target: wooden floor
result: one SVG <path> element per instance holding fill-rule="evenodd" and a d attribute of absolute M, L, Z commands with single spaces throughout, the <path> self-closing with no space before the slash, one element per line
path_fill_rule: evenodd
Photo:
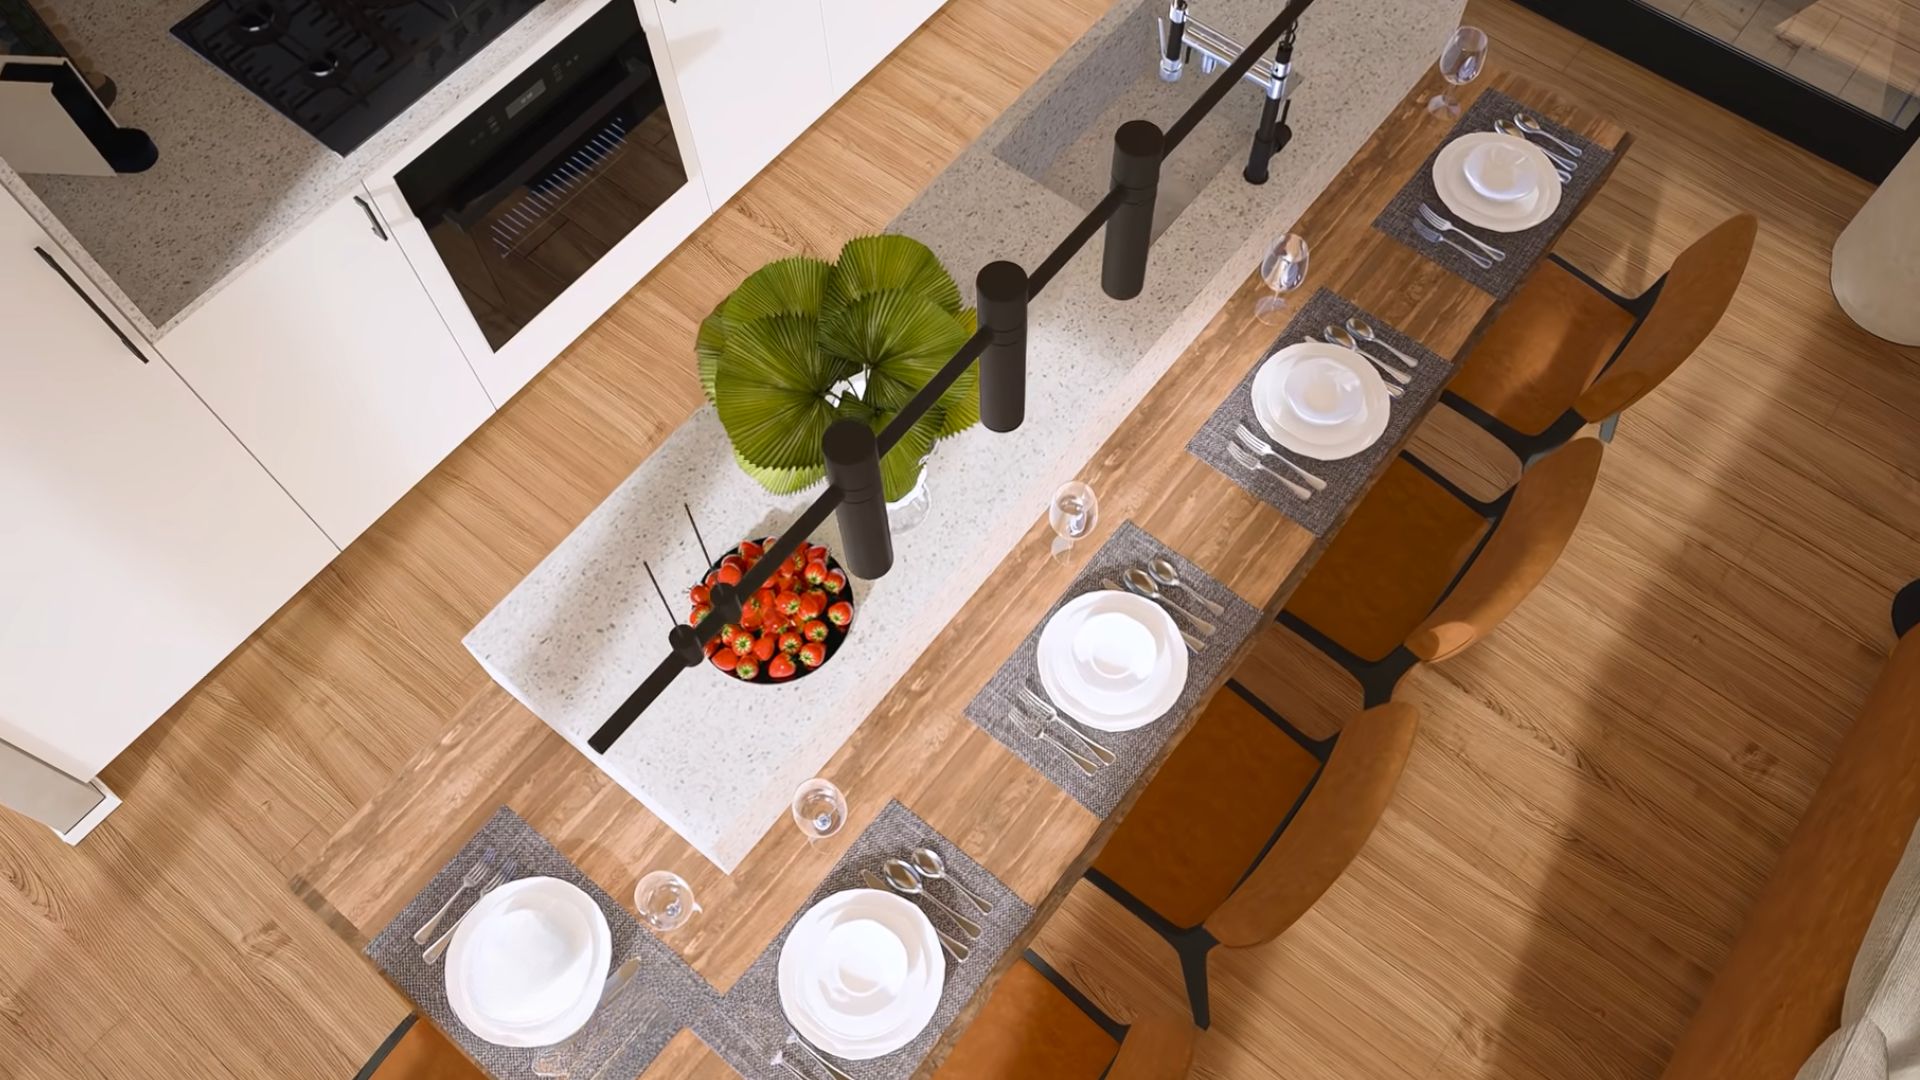
<path fill-rule="evenodd" d="M 1920 352 L 1879 343 L 1843 320 L 1825 288 L 1828 245 L 1868 192 L 1863 184 L 1499 0 L 1471 0 L 1470 19 L 1493 33 L 1494 61 L 1551 81 L 1634 130 L 1635 148 L 1560 250 L 1619 289 L 1642 289 L 1685 243 L 1736 209 L 1754 208 L 1764 219 L 1752 269 L 1725 325 L 1682 371 L 1622 424 L 1582 530 L 1546 585 L 1492 642 L 1406 683 L 1429 717 L 1397 801 L 1366 855 L 1306 920 L 1270 948 L 1218 960 L 1214 1026 L 1200 1046 L 1205 1077 L 1653 1077 L 1891 643 L 1885 613 L 1892 588 L 1920 572 Z M 761 261 L 799 250 L 831 253 L 845 236 L 882 225 L 1095 18 L 1102 0 L 954 0 L 943 14 L 341 558 L 105 775 L 129 803 L 76 851 L 11 818 L 0 830 L 0 1077 L 349 1077 L 407 1009 L 368 967 L 294 899 L 287 882 L 402 762 L 431 741 L 483 678 L 458 639 L 699 402 L 690 349 L 696 319 Z M 1120 979 L 1157 986 L 1172 959 L 1084 889 L 1043 938 L 1043 951 L 1102 996 Z M 1289 700 L 1318 679 L 1276 647 L 1242 675 L 1309 725 L 1338 723 Z M 1040 14 L 1045 33 L 1011 40 L 997 31 L 1019 11 Z"/>

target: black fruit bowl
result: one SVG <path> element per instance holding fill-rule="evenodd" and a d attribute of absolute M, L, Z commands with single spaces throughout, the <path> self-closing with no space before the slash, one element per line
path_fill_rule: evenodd
<path fill-rule="evenodd" d="M 751 680 L 740 679 L 736 674 L 723 671 L 713 664 L 710 656 L 701 663 L 711 671 L 732 681 L 758 685 L 790 685 L 825 667 L 837 653 L 847 637 L 851 627 L 842 628 L 827 620 L 823 612 L 819 619 L 828 627 L 828 634 L 824 642 L 826 654 L 818 667 L 808 667 L 794 657 L 796 671 L 791 677 L 776 680 L 768 673 L 769 663 L 763 662 L 757 675 Z M 847 585 L 838 596 L 830 596 L 830 602 L 846 601 L 855 609 L 854 621 L 858 622 L 859 608 L 854 596 L 853 580 L 829 552 L 825 561 L 829 569 L 838 571 L 847 576 Z M 716 573 L 726 557 L 740 554 L 740 547 L 736 545 L 725 552 L 709 566 L 708 574 Z M 702 574 L 701 581 L 705 582 L 707 574 Z"/>

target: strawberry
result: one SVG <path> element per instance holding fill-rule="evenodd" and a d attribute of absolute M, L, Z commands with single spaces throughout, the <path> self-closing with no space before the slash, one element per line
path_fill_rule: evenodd
<path fill-rule="evenodd" d="M 770 587 L 764 587 L 755 594 L 764 616 L 771 617 L 778 612 L 776 591 Z"/>
<path fill-rule="evenodd" d="M 810 619 L 802 627 L 802 635 L 810 642 L 823 642 L 829 634 L 829 628 L 827 624 L 817 619 Z"/>
<path fill-rule="evenodd" d="M 796 615 L 801 611 L 801 597 L 794 591 L 783 591 L 777 595 L 773 605 L 775 610 L 789 617 Z"/>
<path fill-rule="evenodd" d="M 762 615 L 756 607 L 750 607 L 744 608 L 739 621 L 742 628 L 749 630 L 760 629 L 762 625 Z"/>
<path fill-rule="evenodd" d="M 764 633 L 755 642 L 752 650 L 753 656 L 763 663 L 771 660 L 778 649 L 777 635 L 772 633 Z"/>
<path fill-rule="evenodd" d="M 759 663 L 752 655 L 744 655 L 737 658 L 737 663 L 733 670 L 735 675 L 743 681 L 752 681 L 759 673 Z"/>
<path fill-rule="evenodd" d="M 786 630 L 779 635 L 778 643 L 780 651 L 787 654 L 795 654 L 799 652 L 805 643 L 801 634 L 792 630 Z"/>
<path fill-rule="evenodd" d="M 715 666 L 724 671 L 732 671 L 738 663 L 738 657 L 732 649 L 722 647 L 711 655 L 711 659 Z"/>
<path fill-rule="evenodd" d="M 707 641 L 703 647 L 705 654 L 708 658 L 712 658 L 721 647 L 721 643 L 718 637 Z"/>
<path fill-rule="evenodd" d="M 688 619 L 688 624 L 697 626 L 702 621 L 711 613 L 711 606 L 706 604 L 698 604 L 692 610 Z"/>
<path fill-rule="evenodd" d="M 801 545 L 787 560 L 787 566 L 791 568 L 794 573 L 798 574 L 804 569 L 808 561 L 805 545 Z"/>
<path fill-rule="evenodd" d="M 739 543 L 738 551 L 739 555 L 750 564 L 760 558 L 763 554 L 764 550 L 761 544 L 752 540 L 744 540 Z"/>
<path fill-rule="evenodd" d="M 713 585 L 718 583 L 717 567 L 715 571 L 710 571 L 704 579 L 704 583 L 710 590 Z"/>
<path fill-rule="evenodd" d="M 800 604 L 796 616 L 804 621 L 818 618 L 825 608 L 826 602 L 824 594 L 817 590 L 811 590 L 799 596 Z"/>
<path fill-rule="evenodd" d="M 750 653 L 755 641 L 755 636 L 744 628 L 736 628 L 727 641 L 728 646 L 736 653 L 744 656 Z"/>
<path fill-rule="evenodd" d="M 846 576 L 842 571 L 835 569 L 829 570 L 821 584 L 825 591 L 831 595 L 837 595 L 846 587 Z"/>
<path fill-rule="evenodd" d="M 805 567 L 803 573 L 804 578 L 809 585 L 818 586 L 823 583 L 828 572 L 828 568 L 823 561 L 810 561 Z"/>
<path fill-rule="evenodd" d="M 743 567 L 728 566 L 724 563 L 716 572 L 718 582 L 730 585 L 737 585 L 743 577 Z"/>
<path fill-rule="evenodd" d="M 839 601 L 834 603 L 826 609 L 826 617 L 833 625 L 844 628 L 849 625 L 853 615 L 853 609 L 851 604 L 845 601 Z"/>
<path fill-rule="evenodd" d="M 740 556 L 736 554 L 729 554 L 721 560 L 721 568 L 731 566 L 743 573 L 747 569 L 746 561 Z"/>
<path fill-rule="evenodd" d="M 690 588 L 689 593 L 691 602 L 696 605 L 705 605 L 711 603 L 710 587 L 705 584 L 696 584 Z"/>
<path fill-rule="evenodd" d="M 770 662 L 767 670 L 770 676 L 777 680 L 782 680 L 792 677 L 797 671 L 793 658 L 784 652 L 775 656 Z"/>
<path fill-rule="evenodd" d="M 799 661 L 808 668 L 817 668 L 825 659 L 825 645 L 817 640 L 806 644 L 799 650 Z"/>
<path fill-rule="evenodd" d="M 829 559 L 828 550 L 823 546 L 810 546 L 809 550 L 808 561 L 816 561 L 824 563 Z"/>

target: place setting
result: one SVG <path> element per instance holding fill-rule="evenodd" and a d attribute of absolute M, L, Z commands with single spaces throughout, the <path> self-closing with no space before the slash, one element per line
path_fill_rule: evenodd
<path fill-rule="evenodd" d="M 1609 150 L 1535 112 L 1499 90 L 1487 89 L 1467 108 L 1451 107 L 1460 117 L 1446 139 L 1376 218 L 1374 227 L 1411 246 L 1497 298 L 1507 295 L 1546 253 L 1558 229 L 1541 227 L 1557 223 L 1576 210 L 1587 190 L 1604 176 L 1613 156 Z M 1463 85 L 1479 74 L 1480 62 L 1447 58 L 1460 52 L 1451 41 L 1440 66 L 1453 85 Z M 1478 48 L 1484 57 L 1485 35 L 1480 34 Z M 1450 111 L 1445 106 L 1429 107 L 1439 114 Z"/>
<path fill-rule="evenodd" d="M 1260 621 L 1258 610 L 1128 520 L 1089 558 L 1071 585 L 965 708 L 966 716 L 1096 814 L 1109 814 L 1178 725 L 1178 721 Z"/>
<path fill-rule="evenodd" d="M 779 936 L 695 1027 L 696 1033 L 745 1077 L 785 1080 L 880 1080 L 913 1075 L 942 1032 L 981 985 L 994 964 L 1033 917 L 1031 906 L 897 801 L 891 801 L 842 856 Z"/>
<path fill-rule="evenodd" d="M 502 807 L 364 951 L 416 1006 L 494 1076 L 588 1079 L 605 1075 L 638 1075 L 675 1034 L 713 1006 L 718 997 L 700 976 L 510 809 Z"/>
<path fill-rule="evenodd" d="M 1187 450 L 1293 520 L 1320 536 L 1342 519 L 1346 505 L 1366 487 L 1382 455 L 1398 443 L 1412 419 L 1443 388 L 1453 369 L 1449 361 L 1342 297 L 1322 287 L 1304 302 L 1284 307 L 1291 319 L 1261 360 L 1226 397 L 1188 443 Z"/>

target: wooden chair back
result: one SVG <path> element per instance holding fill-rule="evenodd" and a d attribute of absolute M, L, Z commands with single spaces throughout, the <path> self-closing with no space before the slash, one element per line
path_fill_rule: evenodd
<path fill-rule="evenodd" d="M 1750 257 L 1757 233 L 1757 218 L 1749 212 L 1732 217 L 1697 240 L 1675 260 L 1643 322 L 1605 372 L 1575 401 L 1574 410 L 1590 422 L 1598 422 L 1627 408 L 1658 386 L 1707 338 L 1729 307 Z"/>
<path fill-rule="evenodd" d="M 1420 715 L 1416 705 L 1391 701 L 1353 717 L 1343 729 L 1328 760 L 1304 802 L 1254 870 L 1205 922 L 1206 928 L 1223 946 L 1250 947 L 1274 939 L 1305 914 L 1345 871 L 1366 844 L 1389 803 L 1410 754 Z"/>
<path fill-rule="evenodd" d="M 1454 655 L 1492 632 L 1546 576 L 1574 533 L 1598 476 L 1604 444 L 1593 438 L 1579 438 L 1535 463 L 1522 477 L 1494 532 L 1452 589 L 1405 642 L 1408 649 L 1423 661 L 1433 662 Z"/>

